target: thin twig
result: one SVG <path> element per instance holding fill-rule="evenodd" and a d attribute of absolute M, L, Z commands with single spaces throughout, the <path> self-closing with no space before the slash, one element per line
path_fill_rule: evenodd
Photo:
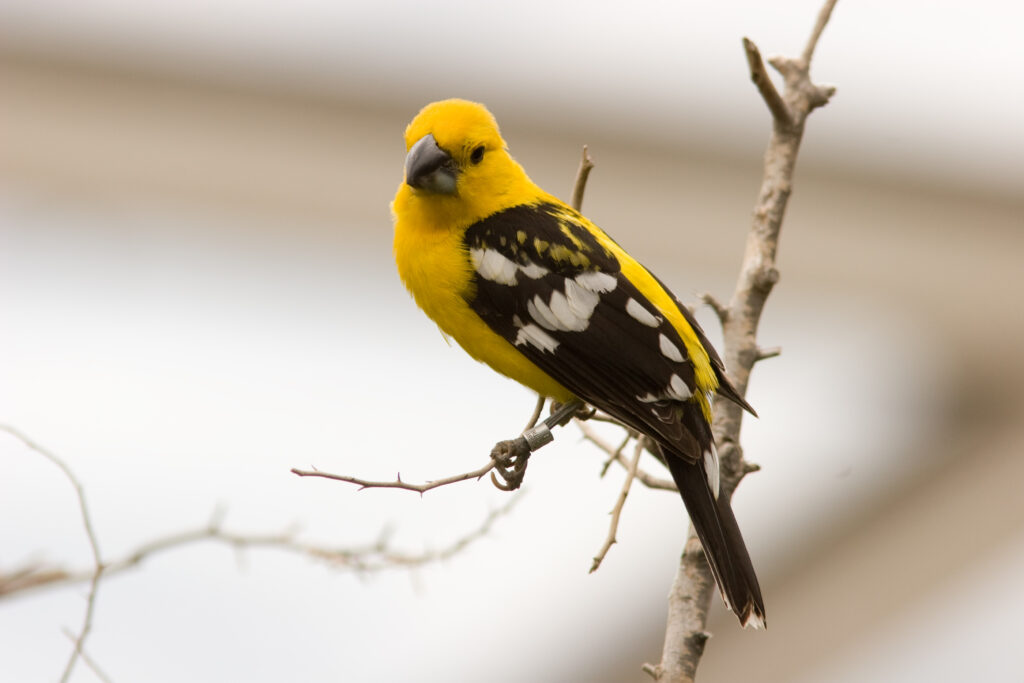
<path fill-rule="evenodd" d="M 478 469 L 419 484 L 402 481 L 400 473 L 396 475 L 396 479 L 388 481 L 374 481 L 348 475 L 329 473 L 314 468 L 307 470 L 294 468 L 290 471 L 297 476 L 325 478 L 357 485 L 361 490 L 371 488 L 392 488 L 417 492 L 422 494 L 432 489 L 472 479 L 480 479 L 490 472 L 492 483 L 498 488 L 505 491 L 517 490 L 522 482 L 530 454 L 552 440 L 550 430 L 566 423 L 586 405 L 580 401 L 574 400 L 557 407 L 542 425 L 547 436 L 546 440 L 528 442 L 526 433 L 517 438 L 498 442 L 492 449 L 489 461 Z M 539 414 L 531 418 L 531 423 L 536 423 Z M 536 406 L 543 406 L 542 399 Z"/>
<path fill-rule="evenodd" d="M 625 448 L 633 438 L 633 436 L 627 432 L 625 438 L 613 452 L 609 453 L 609 456 L 602 466 L 600 474 L 600 478 L 603 478 L 606 474 L 612 463 L 617 461 Z"/>
<path fill-rule="evenodd" d="M 82 624 L 74 641 L 74 648 L 65 665 L 60 681 L 64 683 L 69 680 L 77 660 L 81 654 L 82 647 L 91 629 L 99 583 L 104 569 L 98 542 L 93 526 L 83 487 L 68 465 L 55 455 L 13 427 L 6 425 L 0 425 L 0 429 L 15 437 L 26 447 L 47 459 L 60 469 L 75 490 L 81 517 L 93 558 L 93 566 Z"/>
<path fill-rule="evenodd" d="M 643 440 L 638 440 L 635 447 L 633 457 L 629 465 L 620 493 L 612 510 L 608 534 L 602 547 L 594 557 L 590 572 L 591 574 L 598 569 L 613 544 L 617 542 L 617 531 L 622 510 L 637 472 L 639 460 L 644 450 Z"/>
<path fill-rule="evenodd" d="M 586 423 L 577 421 L 577 425 L 581 431 L 584 440 L 589 441 L 602 451 L 612 457 L 614 462 L 620 465 L 625 469 L 629 469 L 629 463 L 620 451 L 617 455 L 616 448 L 597 435 L 595 431 Z M 678 492 L 678 488 L 673 481 L 655 476 L 641 469 L 637 469 L 634 477 L 649 489 L 664 490 Z"/>
<path fill-rule="evenodd" d="M 792 115 L 788 107 L 771 80 L 759 50 L 752 41 L 744 36 L 743 44 L 750 72 L 750 77 L 771 112 L 776 123 L 783 126 L 788 126 L 792 124 Z"/>
<path fill-rule="evenodd" d="M 594 429 L 586 423 L 582 422 L 577 422 L 577 427 L 580 429 L 583 439 L 592 443 L 599 449 L 614 458 L 617 449 L 598 435 Z"/>
<path fill-rule="evenodd" d="M 538 396 L 538 398 L 533 412 L 527 424 L 523 430 L 524 432 L 535 427 L 543 411 L 544 406 L 547 400 L 545 396 Z"/>
<path fill-rule="evenodd" d="M 580 211 L 582 207 L 582 203 L 586 184 L 590 173 L 594 166 L 593 161 L 588 152 L 588 148 L 585 144 L 582 149 L 582 155 L 575 182 L 573 191 L 571 204 L 574 209 Z"/>
<path fill-rule="evenodd" d="M 84 649 L 79 649 L 79 655 L 83 662 L 102 683 L 112 683 L 112 680 L 87 653 Z M 73 644 L 77 641 L 76 635 L 67 629 L 63 629 L 64 634 Z"/>
<path fill-rule="evenodd" d="M 400 473 L 394 481 L 373 481 L 347 475 L 334 474 L 320 471 L 316 469 L 304 470 L 293 468 L 290 472 L 302 477 L 317 477 L 350 483 L 358 486 L 360 490 L 371 488 L 394 488 L 422 493 L 439 487 L 472 479 L 480 479 L 493 470 L 499 464 L 493 457 L 487 464 L 475 470 L 419 484 L 413 484 L 401 480 Z"/>
<path fill-rule="evenodd" d="M 802 61 L 809 66 L 821 34 L 829 21 L 837 0 L 828 0 L 819 12 L 814 28 L 801 56 Z"/>

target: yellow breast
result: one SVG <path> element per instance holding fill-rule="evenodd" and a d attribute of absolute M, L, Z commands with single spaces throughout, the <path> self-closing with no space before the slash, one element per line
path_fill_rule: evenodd
<path fill-rule="evenodd" d="M 393 208 L 396 215 L 394 245 L 395 256 L 400 277 L 420 308 L 434 321 L 445 334 L 456 340 L 470 356 L 537 392 L 563 402 L 571 400 L 572 394 L 521 354 L 513 345 L 491 330 L 468 305 L 473 293 L 473 268 L 462 239 L 465 226 L 438 223 L 435 216 L 426 215 L 410 193 L 400 191 Z"/>

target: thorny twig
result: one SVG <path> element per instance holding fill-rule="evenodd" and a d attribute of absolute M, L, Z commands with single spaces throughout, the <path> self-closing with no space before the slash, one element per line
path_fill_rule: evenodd
<path fill-rule="evenodd" d="M 396 475 L 396 479 L 391 481 L 378 481 L 368 480 L 352 476 L 323 472 L 317 469 L 304 470 L 293 468 L 291 473 L 304 477 L 317 477 L 350 483 L 358 486 L 360 490 L 371 488 L 392 488 L 423 493 L 432 489 L 472 479 L 478 480 L 492 471 L 499 464 L 493 456 L 485 465 L 475 470 L 438 479 L 419 484 L 411 483 L 403 481 L 400 473 Z"/>
<path fill-rule="evenodd" d="M 492 450 L 490 460 L 483 466 L 475 470 L 419 484 L 402 481 L 400 472 L 393 481 L 374 481 L 352 476 L 323 472 L 317 469 L 305 470 L 294 468 L 290 472 L 299 476 L 324 478 L 354 484 L 362 489 L 373 488 L 392 488 L 417 492 L 421 494 L 439 487 L 472 479 L 479 479 L 489 473 L 493 484 L 498 488 L 507 491 L 515 490 L 521 485 L 530 453 L 552 441 L 551 429 L 563 425 L 586 410 L 586 406 L 579 400 L 560 405 L 552 404 L 552 414 L 535 427 L 528 429 L 518 438 L 498 442 Z"/>

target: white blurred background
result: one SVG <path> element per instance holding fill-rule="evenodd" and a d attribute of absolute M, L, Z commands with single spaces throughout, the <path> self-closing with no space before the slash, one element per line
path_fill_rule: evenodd
<path fill-rule="evenodd" d="M 154 537 L 202 526 L 219 505 L 232 532 L 266 533 L 299 526 L 301 539 L 342 547 L 374 542 L 387 529 L 394 548 L 413 553 L 443 548 L 470 532 L 510 498 L 483 480 L 418 495 L 294 477 L 291 467 L 421 481 L 478 467 L 495 441 L 515 435 L 532 409 L 533 396 L 451 349 L 403 291 L 391 261 L 389 202 L 402 176 L 402 128 L 425 102 L 455 95 L 488 103 L 515 155 L 543 187 L 568 196 L 583 143 L 596 159 L 583 209 L 690 302 L 703 290 L 727 298 L 734 284 L 770 122 L 745 70 L 740 38 L 748 35 L 768 54 L 800 52 L 818 9 L 818 2 L 633 3 L 344 3 L 49 1 L 3 0 L 0 4 L 0 422 L 16 427 L 65 459 L 84 484 L 104 557 L 114 560 Z M 784 351 L 754 371 L 749 397 L 762 416 L 744 427 L 746 456 L 764 469 L 742 483 L 734 503 L 765 588 L 769 629 L 746 633 L 717 605 L 702 680 L 821 681 L 1024 681 L 1015 645 L 1024 598 L 1024 457 L 1022 265 L 1024 250 L 1024 51 L 1018 37 L 1024 9 L 996 2 L 920 2 L 840 2 L 820 44 L 811 73 L 839 91 L 809 122 L 780 248 L 781 280 L 766 309 L 760 341 Z M 483 538 L 441 565 L 362 576 L 282 553 L 202 544 L 161 555 L 101 585 L 87 651 L 114 681 L 644 681 L 641 663 L 660 659 L 665 600 L 688 522 L 676 496 L 634 488 L 613 549 L 596 575 L 586 573 L 604 538 L 622 472 L 598 478 L 603 458 L 571 426 L 532 461 L 521 501 Z M 90 558 L 71 487 L 51 464 L 0 432 L 0 573 L 33 563 L 87 568 Z M 55 681 L 85 609 L 85 585 L 0 600 L 0 681 Z M 80 664 L 73 681 L 97 680 Z"/>

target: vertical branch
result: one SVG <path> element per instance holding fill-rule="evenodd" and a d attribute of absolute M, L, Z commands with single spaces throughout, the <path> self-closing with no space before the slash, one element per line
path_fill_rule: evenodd
<path fill-rule="evenodd" d="M 738 392 L 745 396 L 751 370 L 756 362 L 767 355 L 759 350 L 756 335 L 766 299 L 779 278 L 776 256 L 783 217 L 791 191 L 793 174 L 806 119 L 813 110 L 826 104 L 835 88 L 812 84 L 809 74 L 810 62 L 819 39 L 837 0 L 826 0 L 801 56 L 797 58 L 774 58 L 770 63 L 785 79 L 785 91 L 780 95 L 769 78 L 758 48 L 747 38 L 743 42 L 751 77 L 773 118 L 772 134 L 764 156 L 764 173 L 736 287 L 728 305 L 712 304 L 723 326 L 723 355 L 726 366 Z M 691 527 L 669 598 L 666 636 L 660 666 L 643 668 L 657 680 L 674 683 L 693 682 L 709 634 L 706 630 L 707 616 L 715 584 L 699 543 Z M 721 495 L 731 496 L 744 475 L 755 468 L 744 461 L 739 439 L 742 422 L 742 409 L 730 401 L 715 401 L 713 427 L 721 464 Z"/>

